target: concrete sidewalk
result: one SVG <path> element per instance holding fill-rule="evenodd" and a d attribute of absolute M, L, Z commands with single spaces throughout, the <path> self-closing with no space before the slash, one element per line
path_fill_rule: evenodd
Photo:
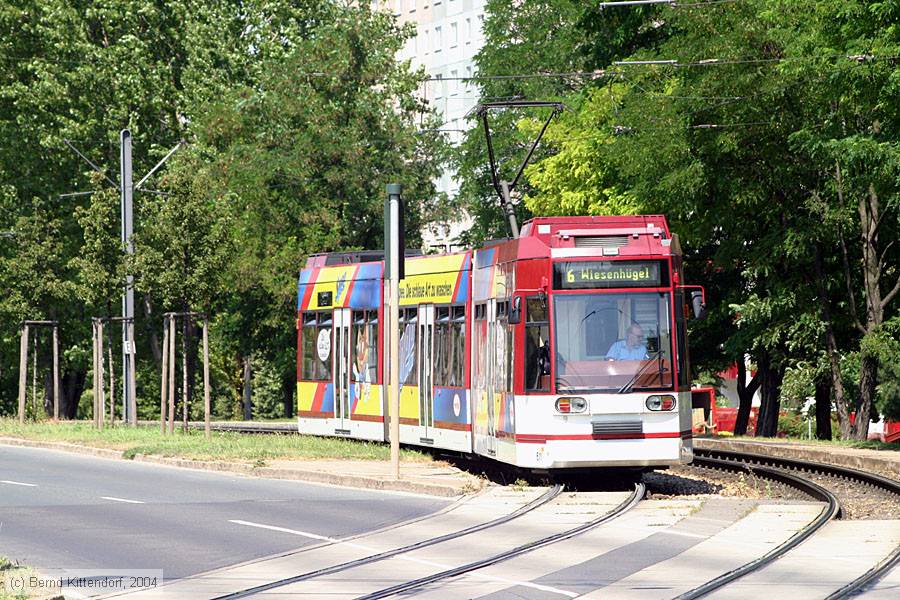
<path fill-rule="evenodd" d="M 393 479 L 391 465 L 388 461 L 368 460 L 268 460 L 263 467 L 252 463 L 196 460 L 138 454 L 132 460 L 136 461 L 202 470 L 233 473 L 248 476 L 304 481 L 360 488 L 396 491 L 446 497 L 456 497 L 475 492 L 487 485 L 486 480 L 462 471 L 447 463 L 439 461 L 421 462 L 405 461 L 400 463 L 400 480 Z M 71 443 L 39 441 L 8 437 L 0 437 L 0 445 L 18 446 L 51 449 L 90 455 L 109 459 L 126 460 L 118 450 L 103 449 Z"/>

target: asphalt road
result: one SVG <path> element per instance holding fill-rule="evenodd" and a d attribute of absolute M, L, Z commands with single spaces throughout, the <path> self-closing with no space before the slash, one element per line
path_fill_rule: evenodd
<path fill-rule="evenodd" d="M 0 554 L 40 569 L 142 569 L 163 570 L 166 581 L 321 542 L 312 537 L 263 528 L 284 528 L 320 536 L 339 537 L 370 531 L 439 510 L 449 503 L 445 500 L 392 493 L 355 490 L 290 481 L 260 479 L 82 456 L 49 450 L 0 446 Z"/>

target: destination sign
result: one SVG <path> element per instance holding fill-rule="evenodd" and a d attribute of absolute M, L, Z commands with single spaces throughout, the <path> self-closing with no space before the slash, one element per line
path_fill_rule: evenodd
<path fill-rule="evenodd" d="M 563 289 L 611 288 L 616 287 L 659 287 L 668 285 L 668 278 L 662 270 L 660 261 L 580 261 L 558 263 L 554 264 L 554 289 Z"/>

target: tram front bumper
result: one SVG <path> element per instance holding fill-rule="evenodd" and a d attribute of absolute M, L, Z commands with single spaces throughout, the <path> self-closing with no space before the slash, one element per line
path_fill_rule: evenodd
<path fill-rule="evenodd" d="M 631 467 L 672 466 L 692 463 L 693 455 L 691 445 L 680 438 L 639 439 L 570 440 L 552 439 L 537 443 L 516 443 L 516 462 L 519 467 L 538 469 L 556 469 L 606 467 Z"/>

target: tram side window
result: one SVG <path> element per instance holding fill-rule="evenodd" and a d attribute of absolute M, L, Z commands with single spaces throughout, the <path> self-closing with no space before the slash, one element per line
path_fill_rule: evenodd
<path fill-rule="evenodd" d="M 448 306 L 446 307 L 436 307 L 435 324 L 435 385 L 447 387 L 463 387 L 465 374 L 465 306 Z"/>
<path fill-rule="evenodd" d="M 451 321 L 450 326 L 452 366 L 450 373 L 450 377 L 449 386 L 458 387 L 465 387 L 465 361 L 466 325 L 465 306 L 453 306 L 451 309 Z"/>
<path fill-rule="evenodd" d="M 364 311 L 353 311 L 353 329 L 351 337 L 353 342 L 351 350 L 353 354 L 352 359 L 353 371 L 352 376 L 354 381 L 372 383 L 377 382 L 378 340 L 378 318 L 377 311 L 368 310 Z"/>
<path fill-rule="evenodd" d="M 509 301 L 497 302 L 497 316 L 495 324 L 496 356 L 496 363 L 498 367 L 495 373 L 495 380 L 494 385 L 496 391 L 512 392 L 513 331 L 508 325 L 509 309 Z"/>
<path fill-rule="evenodd" d="M 400 339 L 399 346 L 400 368 L 400 384 L 414 386 L 418 384 L 417 361 L 418 350 L 417 341 L 418 307 L 413 307 L 400 310 L 400 320 L 399 329 Z"/>
<path fill-rule="evenodd" d="M 331 331 L 332 317 L 330 312 L 305 312 L 302 318 L 302 358 L 301 379 L 308 381 L 323 381 L 331 379 L 331 352 L 332 340 Z"/>
<path fill-rule="evenodd" d="M 434 350 L 434 384 L 437 386 L 449 386 L 450 374 L 452 367 L 451 329 L 450 324 L 450 307 L 436 307 L 435 311 Z"/>
<path fill-rule="evenodd" d="M 487 383 L 484 377 L 486 370 L 484 365 L 487 352 L 486 309 L 486 304 L 479 304 L 474 306 L 475 318 L 473 337 L 473 358 L 472 362 L 474 369 L 474 386 L 480 389 L 484 389 Z"/>
<path fill-rule="evenodd" d="M 550 343 L 548 309 L 546 299 L 541 297 L 528 297 L 526 301 L 525 362 L 525 386 L 528 391 L 550 391 Z"/>

